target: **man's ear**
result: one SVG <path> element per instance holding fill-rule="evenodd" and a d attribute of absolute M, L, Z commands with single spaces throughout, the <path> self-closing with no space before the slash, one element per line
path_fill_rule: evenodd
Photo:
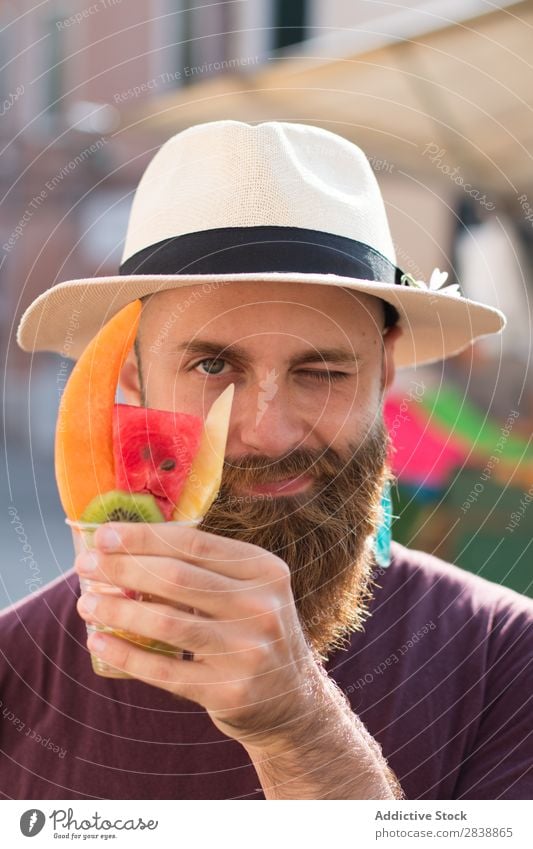
<path fill-rule="evenodd" d="M 388 388 L 392 385 L 395 375 L 394 349 L 397 339 L 402 335 L 403 329 L 397 324 L 388 328 L 387 332 L 383 334 L 383 343 L 384 347 L 383 352 L 381 386 L 382 393 L 385 393 Z"/>
<path fill-rule="evenodd" d="M 126 403 L 135 406 L 141 406 L 142 402 L 141 384 L 136 351 L 132 348 L 129 353 L 123 366 L 119 378 L 119 386 L 124 396 Z"/>

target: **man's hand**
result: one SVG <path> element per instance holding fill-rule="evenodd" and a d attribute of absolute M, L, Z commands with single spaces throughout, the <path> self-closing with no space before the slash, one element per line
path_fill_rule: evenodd
<path fill-rule="evenodd" d="M 140 649 L 127 641 L 106 635 L 105 660 L 141 680 L 202 704 L 223 733 L 245 743 L 271 742 L 286 733 L 283 724 L 298 719 L 309 706 L 310 676 L 316 673 L 316 664 L 300 626 L 291 589 L 289 568 L 281 559 L 259 547 L 192 528 L 173 525 L 131 523 L 101 527 L 95 535 L 97 551 L 77 557 L 76 567 L 80 574 L 167 600 L 165 604 L 103 595 L 91 595 L 97 604 L 91 612 L 84 607 L 83 597 L 77 607 L 84 619 L 165 642 L 194 654 L 193 662 L 181 659 L 179 651 L 174 657 Z M 96 570 L 89 574 L 84 567 L 96 558 Z M 99 655 L 92 636 L 88 643 L 90 650 Z M 116 537 L 115 543 L 104 543 L 109 534 Z"/>
<path fill-rule="evenodd" d="M 88 639 L 89 650 L 133 677 L 203 705 L 218 729 L 244 746 L 254 765 L 267 798 L 310 798 L 379 799 L 401 798 L 401 789 L 382 757 L 378 744 L 372 739 L 335 683 L 330 679 L 308 645 L 300 625 L 291 588 L 289 567 L 279 558 L 260 547 L 183 526 L 133 523 L 104 525 L 95 533 L 96 550 L 76 557 L 76 568 L 81 575 L 159 598 L 159 602 L 85 593 L 77 607 L 84 619 L 176 646 L 177 654 L 168 656 L 143 649 L 121 638 L 93 633 Z M 182 659 L 182 650 L 193 653 L 193 661 Z M 85 604 L 88 597 L 95 603 L 89 610 Z"/>

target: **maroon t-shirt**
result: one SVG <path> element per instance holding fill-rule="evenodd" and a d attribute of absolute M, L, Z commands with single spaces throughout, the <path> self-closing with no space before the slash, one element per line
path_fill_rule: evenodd
<path fill-rule="evenodd" d="M 326 668 L 349 698 L 352 706 L 381 746 L 408 799 L 529 799 L 533 797 L 532 694 L 533 602 L 428 555 L 393 543 L 393 562 L 387 570 L 379 570 L 369 619 L 363 632 L 353 635 L 348 649 L 335 652 Z M 78 576 L 71 570 L 31 597 L 0 614 L 0 795 L 11 799 L 212 799 L 265 798 L 255 771 L 242 745 L 220 734 L 200 705 L 174 699 L 169 693 L 137 681 L 105 679 L 93 674 L 86 646 L 85 625 L 74 607 L 79 593 Z"/>

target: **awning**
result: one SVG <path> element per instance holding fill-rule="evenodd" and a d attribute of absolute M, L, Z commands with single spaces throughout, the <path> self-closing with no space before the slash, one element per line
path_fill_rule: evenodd
<path fill-rule="evenodd" d="M 531 66 L 533 39 L 533 3 L 499 4 L 498 10 L 448 24 L 456 4 L 448 0 L 447 15 L 396 16 L 403 26 L 368 25 L 337 31 L 286 49 L 264 63 L 202 80 L 123 110 L 122 132 L 135 132 L 142 128 L 160 131 L 162 140 L 179 130 L 201 122 L 229 118 L 246 121 L 285 120 L 321 125 L 357 142 L 374 160 L 375 171 L 385 170 L 392 155 L 396 172 L 403 170 L 413 178 L 430 174 L 445 179 L 461 178 L 486 190 L 521 194 L 525 178 L 532 185 L 533 107 L 533 76 Z M 471 2 L 461 4 L 463 11 L 493 8 L 494 4 Z"/>

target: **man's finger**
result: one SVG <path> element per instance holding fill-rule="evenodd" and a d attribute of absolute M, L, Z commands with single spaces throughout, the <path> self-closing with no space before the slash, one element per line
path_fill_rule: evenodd
<path fill-rule="evenodd" d="M 235 592 L 242 592 L 242 585 L 233 579 L 177 559 L 162 557 L 107 553 L 95 550 L 89 553 L 85 552 L 76 558 L 75 565 L 79 574 L 94 581 L 103 580 L 117 587 L 131 589 L 179 604 L 195 608 L 207 615 L 219 618 L 235 603 Z M 86 569 L 95 564 L 96 568 Z"/>
<path fill-rule="evenodd" d="M 219 640 L 215 635 L 213 621 L 179 610 L 168 605 L 140 601 L 102 594 L 86 593 L 78 600 L 78 611 L 85 620 L 99 626 L 103 626 L 137 635 L 173 646 L 178 650 L 186 650 L 204 656 L 220 652 Z"/>
<path fill-rule="evenodd" d="M 108 634 L 93 633 L 88 637 L 87 644 L 90 652 L 97 655 L 114 668 L 126 672 L 133 677 L 146 683 L 169 691 L 174 694 L 201 704 L 204 695 L 207 691 L 204 685 L 209 684 L 208 673 L 204 663 L 193 661 L 186 661 L 176 658 L 171 658 L 139 648 L 125 640 Z"/>
<path fill-rule="evenodd" d="M 95 545 L 103 551 L 110 552 L 173 557 L 184 560 L 199 566 L 206 567 L 215 572 L 237 579 L 250 579 L 258 573 L 260 561 L 265 558 L 273 558 L 271 554 L 256 546 L 194 528 L 170 523 L 105 523 L 97 529 L 95 536 Z"/>

